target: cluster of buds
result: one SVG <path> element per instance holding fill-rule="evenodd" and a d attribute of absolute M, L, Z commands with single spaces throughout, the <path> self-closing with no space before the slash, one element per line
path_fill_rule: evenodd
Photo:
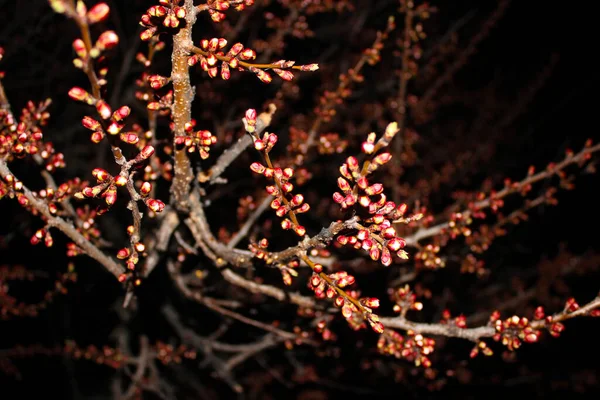
<path fill-rule="evenodd" d="M 196 358 L 196 351 L 182 344 L 176 347 L 170 344 L 167 344 L 160 341 L 156 343 L 156 357 L 163 365 L 167 365 L 173 363 L 181 363 L 183 359 L 192 359 L 192 360 Z"/>
<path fill-rule="evenodd" d="M 265 132 L 262 138 L 255 134 L 257 119 L 257 115 L 254 109 L 247 110 L 243 120 L 247 131 L 252 137 L 254 141 L 254 146 L 256 150 L 262 153 L 268 165 L 266 166 L 258 162 L 251 163 L 250 169 L 256 173 L 262 175 L 266 178 L 274 180 L 275 184 L 267 186 L 266 190 L 268 194 L 275 197 L 271 203 L 271 208 L 276 209 L 276 216 L 283 217 L 289 214 L 289 218 L 284 218 L 281 223 L 281 227 L 285 230 L 291 229 L 299 236 L 303 236 L 307 233 L 305 227 L 299 224 L 296 217 L 297 214 L 304 213 L 310 209 L 310 205 L 304 202 L 304 196 L 300 194 L 293 194 L 294 185 L 290 181 L 293 177 L 295 172 L 294 169 L 289 167 L 285 168 L 273 167 L 269 157 L 269 153 L 277 142 L 278 138 L 276 134 Z"/>
<path fill-rule="evenodd" d="M 43 241 L 45 246 L 48 247 L 52 247 L 53 243 L 53 239 L 51 234 L 49 230 L 49 228 L 41 228 L 43 229 L 38 229 L 30 239 L 30 243 L 33 245 L 36 245 Z"/>
<path fill-rule="evenodd" d="M 9 198 L 16 198 L 19 204 L 24 207 L 28 208 L 30 205 L 29 199 L 25 195 L 23 192 L 23 183 L 12 175 L 8 175 L 4 177 L 4 182 L 0 182 L 0 200 L 5 196 L 9 196 Z M 31 208 L 29 211 L 34 215 L 38 214 L 35 209 Z"/>
<path fill-rule="evenodd" d="M 328 341 L 334 341 L 336 338 L 336 334 L 332 331 L 331 331 L 327 325 L 328 322 L 326 318 L 322 318 L 317 322 L 316 329 L 318 333 L 320 333 L 323 340 Z"/>
<path fill-rule="evenodd" d="M 76 282 L 77 278 L 73 265 L 69 263 L 68 272 L 60 274 L 54 283 L 54 287 L 45 293 L 42 300 L 37 303 L 29 304 L 19 302 L 13 297 L 8 294 L 9 289 L 8 285 L 4 284 L 3 280 L 21 280 L 26 279 L 32 281 L 36 275 L 25 272 L 19 273 L 17 268 L 16 273 L 5 274 L 4 271 L 0 271 L 0 320 L 9 318 L 11 316 L 28 316 L 33 317 L 37 316 L 40 311 L 46 309 L 57 295 L 63 295 L 68 293 L 67 285 L 72 282 Z"/>
<path fill-rule="evenodd" d="M 423 304 L 416 301 L 417 297 L 415 293 L 411 290 L 409 285 L 405 285 L 404 287 L 397 289 L 391 293 L 391 298 L 394 302 L 393 311 L 399 313 L 404 316 L 409 310 L 414 310 L 419 311 L 423 309 Z"/>
<path fill-rule="evenodd" d="M 452 319 L 452 315 L 448 309 L 445 309 L 442 313 L 442 318 L 440 322 L 441 324 L 445 324 L 446 325 L 451 324 L 461 329 L 465 329 L 467 326 L 466 321 L 466 317 L 462 314 Z"/>
<path fill-rule="evenodd" d="M 361 165 L 356 157 L 352 156 L 347 158 L 345 162 L 340 168 L 340 173 L 342 176 L 338 178 L 338 186 L 343 193 L 335 192 L 333 196 L 334 201 L 339 204 L 344 209 L 350 208 L 357 203 L 366 209 L 370 214 L 374 214 L 387 205 L 387 199 L 383 191 L 384 189 L 382 183 L 371 183 L 367 178 L 368 175 L 376 171 L 379 167 L 384 165 L 391 160 L 392 156 L 390 152 L 383 152 L 376 155 L 371 159 L 367 160 Z M 388 146 L 391 140 L 398 131 L 398 127 L 397 123 L 390 123 L 387 127 L 384 133 L 376 143 L 376 134 L 373 132 L 368 135 L 367 139 L 362 145 L 362 152 L 368 155 L 372 155 L 378 152 L 382 148 Z M 380 214 L 389 214 L 392 210 L 389 211 Z"/>
<path fill-rule="evenodd" d="M 115 47 L 119 44 L 119 37 L 114 31 L 108 30 L 101 33 L 93 46 L 89 51 L 84 41 L 79 38 L 73 41 L 72 46 L 74 51 L 77 56 L 73 61 L 73 63 L 76 68 L 83 69 L 87 67 L 90 58 L 94 59 L 100 57 L 104 51 L 109 50 Z M 99 71 L 102 76 L 106 75 L 107 70 L 104 68 Z M 104 80 L 101 84 L 107 83 Z"/>
<path fill-rule="evenodd" d="M 447 228 L 449 236 L 453 239 L 460 236 L 469 237 L 472 232 L 468 225 L 472 224 L 473 220 L 470 213 L 465 214 L 458 212 L 452 214 L 448 223 L 448 228 Z"/>
<path fill-rule="evenodd" d="M 254 4 L 255 0 L 207 0 L 206 5 L 198 6 L 198 10 L 202 11 L 207 9 L 211 18 L 215 22 L 220 22 L 224 20 L 226 16 L 223 12 L 231 8 L 237 11 L 243 11 L 246 7 L 250 7 Z"/>
<path fill-rule="evenodd" d="M 513 316 L 504 320 L 500 320 L 500 313 L 496 311 L 490 316 L 490 324 L 494 326 L 496 332 L 493 338 L 495 341 L 499 341 L 509 349 L 512 351 L 520 347 L 523 341 L 527 343 L 534 343 L 538 341 L 540 335 L 540 331 L 532 326 L 530 321 L 524 317 Z"/>
<path fill-rule="evenodd" d="M 96 168 L 91 172 L 97 181 L 97 185 L 91 187 L 87 186 L 73 196 L 79 199 L 90 198 L 103 198 L 109 208 L 117 201 L 117 187 L 122 187 L 128 184 L 129 178 L 126 173 L 122 173 L 115 177 L 110 174 L 104 169 Z M 152 190 L 152 186 L 150 182 L 143 182 L 139 190 L 140 199 L 142 199 L 148 208 L 154 212 L 160 212 L 164 209 L 165 205 L 162 201 L 148 197 Z M 153 146 L 145 146 L 135 159 L 132 160 L 132 164 L 138 163 L 144 161 L 152 155 L 154 151 Z M 97 211 L 99 215 L 107 210 L 106 209 Z"/>
<path fill-rule="evenodd" d="M 207 130 L 193 131 L 197 122 L 193 119 L 185 124 L 185 130 L 186 136 L 176 136 L 174 142 L 175 146 L 178 148 L 186 147 L 188 152 L 191 153 L 197 149 L 202 159 L 207 159 L 209 156 L 210 147 L 214 145 L 217 141 L 217 137 Z"/>
<path fill-rule="evenodd" d="M 443 258 L 438 255 L 441 249 L 441 245 L 434 243 L 429 243 L 421 248 L 415 255 L 414 258 L 419 262 L 419 266 L 422 266 L 429 269 L 435 269 L 442 268 L 446 266 L 446 262 Z"/>
<path fill-rule="evenodd" d="M 470 358 L 474 358 L 480 353 L 481 353 L 486 356 L 490 356 L 493 355 L 493 351 L 485 342 L 480 340 L 476 344 L 473 348 L 470 353 Z"/>
<path fill-rule="evenodd" d="M 18 122 L 16 122 L 13 115 L 6 110 L 0 110 L 0 155 L 7 155 L 18 158 L 23 158 L 28 155 L 39 157 L 44 161 L 46 170 L 50 172 L 65 166 L 63 154 L 55 151 L 52 143 L 48 142 L 43 142 L 43 133 L 41 128 L 46 125 L 50 115 L 47 109 L 52 101 L 48 99 L 37 104 L 30 101 L 27 103 L 26 107 L 22 109 Z"/>
<path fill-rule="evenodd" d="M 414 363 L 418 367 L 431 368 L 431 363 L 429 357 L 433 352 L 435 348 L 435 340 L 424 336 L 411 330 L 408 330 L 405 337 L 393 330 L 388 329 L 380 337 L 377 344 L 378 351 L 383 354 L 391 355 L 397 358 L 401 358 Z"/>
<path fill-rule="evenodd" d="M 108 16 L 110 12 L 110 8 L 107 4 L 102 2 L 98 3 L 88 10 L 87 7 L 83 1 L 77 1 L 76 4 L 72 1 L 68 0 L 49 0 L 50 5 L 56 13 L 65 14 L 72 18 L 77 18 L 87 24 L 94 24 L 105 20 Z"/>
<path fill-rule="evenodd" d="M 245 48 L 242 43 L 237 43 L 232 46 L 226 54 L 223 49 L 227 46 L 227 40 L 223 38 L 214 38 L 210 39 L 203 39 L 200 43 L 200 48 L 194 47 L 192 50 L 195 54 L 188 59 L 188 64 L 191 66 L 198 64 L 211 78 L 215 78 L 219 73 L 219 61 L 221 66 L 220 77 L 224 80 L 228 80 L 231 75 L 231 69 L 236 69 L 240 71 L 248 70 L 252 72 L 264 83 L 270 83 L 272 79 L 271 75 L 264 70 L 270 69 L 282 79 L 286 81 L 291 81 L 295 75 L 289 70 L 293 68 L 303 71 L 314 71 L 318 69 L 318 65 L 314 64 L 295 66 L 295 61 L 279 60 L 270 64 L 251 64 L 247 62 L 256 58 L 256 52 L 249 48 Z"/>
<path fill-rule="evenodd" d="M 149 8 L 142 16 L 140 20 L 140 25 L 146 28 L 140 35 L 141 40 L 146 41 L 150 40 L 154 36 L 163 32 L 175 33 L 186 24 L 186 17 L 187 13 L 185 8 L 179 5 L 182 0 L 159 0 L 159 5 L 155 5 Z"/>
<path fill-rule="evenodd" d="M 64 354 L 69 355 L 75 359 L 82 359 L 90 360 L 99 364 L 108 366 L 115 369 L 119 369 L 122 365 L 128 361 L 128 357 L 118 349 L 112 348 L 105 346 L 101 349 L 99 349 L 95 346 L 91 345 L 83 349 L 77 346 L 74 341 L 67 341 L 64 348 Z"/>
<path fill-rule="evenodd" d="M 333 299 L 335 306 L 341 309 L 342 314 L 353 329 L 357 330 L 366 327 L 365 320 L 369 322 L 369 324 L 374 331 L 381 334 L 385 329 L 378 316 L 373 313 L 373 309 L 378 308 L 380 303 L 379 299 L 375 298 L 359 298 L 359 292 L 355 291 L 343 291 L 342 289 L 355 283 L 355 277 L 350 275 L 345 271 L 340 271 L 327 275 L 322 274 L 323 267 L 319 264 L 316 264 L 312 267 L 314 272 L 309 281 L 309 288 L 314 291 L 316 297 L 322 299 L 326 298 Z"/>
<path fill-rule="evenodd" d="M 304 202 L 304 196 L 300 194 L 292 194 L 293 184 L 289 181 L 294 175 L 294 170 L 291 168 L 273 168 L 267 167 L 258 162 L 253 162 L 250 167 L 253 172 L 265 176 L 266 178 L 275 180 L 276 185 L 270 185 L 266 187 L 267 193 L 275 197 L 271 203 L 271 208 L 276 209 L 276 216 L 283 217 L 290 213 L 297 214 L 307 212 L 310 208 L 309 204 Z M 294 222 L 289 218 L 284 218 L 281 223 L 281 227 L 285 230 L 291 229 L 299 236 L 304 236 L 306 232 L 305 227 Z M 275 135 L 269 134 L 265 134 L 274 137 Z"/>
<path fill-rule="evenodd" d="M 99 121 L 89 116 L 85 116 L 82 121 L 83 126 L 93 132 L 91 136 L 91 141 L 98 144 L 107 134 L 111 136 L 119 135 L 121 141 L 134 145 L 138 143 L 139 139 L 138 135 L 134 132 L 121 132 L 125 125 L 124 119 L 129 116 L 131 109 L 127 106 L 122 106 L 113 112 L 108 104 L 103 100 L 96 100 L 95 106 L 98 113 L 105 122 L 106 127 Z M 84 90 L 80 88 L 74 88 L 68 93 L 73 98 L 79 100 L 78 95 Z"/>
<path fill-rule="evenodd" d="M 118 251 L 116 257 L 121 260 L 126 260 L 125 262 L 128 270 L 135 272 L 136 266 L 139 262 L 140 258 L 140 254 L 143 255 L 146 249 L 145 245 L 141 242 L 137 242 L 133 244 L 132 249 L 128 248 L 123 248 Z M 128 228 L 128 233 L 133 234 L 133 225 Z"/>
<path fill-rule="evenodd" d="M 341 245 L 348 245 L 358 249 L 362 249 L 367 252 L 372 260 L 381 262 L 385 266 L 389 266 L 392 262 L 392 256 L 391 252 L 395 252 L 401 259 L 408 259 L 408 253 L 402 249 L 406 244 L 405 240 L 397 235 L 396 229 L 392 226 L 390 220 L 385 218 L 384 214 L 378 214 L 366 221 L 371 223 L 367 228 L 363 227 L 354 235 L 341 235 L 337 237 L 337 242 Z"/>

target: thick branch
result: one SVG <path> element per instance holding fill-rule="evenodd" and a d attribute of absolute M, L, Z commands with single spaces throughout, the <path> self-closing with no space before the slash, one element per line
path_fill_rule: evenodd
<path fill-rule="evenodd" d="M 194 9 L 193 0 L 185 0 L 184 7 L 186 11 L 186 24 L 173 38 L 172 69 L 171 76 L 174 92 L 174 101 L 172 107 L 172 112 L 175 138 L 179 136 L 186 136 L 185 125 L 191 120 L 191 106 L 194 96 L 194 92 L 190 82 L 188 59 L 188 49 L 192 44 L 192 27 L 196 19 Z M 184 210 L 188 208 L 187 198 L 190 191 L 190 185 L 193 179 L 193 172 L 185 148 L 179 149 L 175 148 L 174 176 L 170 191 L 172 196 L 172 204 L 179 209 Z"/>

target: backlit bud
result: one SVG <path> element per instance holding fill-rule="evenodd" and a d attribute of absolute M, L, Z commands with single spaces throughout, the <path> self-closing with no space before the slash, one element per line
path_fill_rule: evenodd
<path fill-rule="evenodd" d="M 106 102 L 102 100 L 98 100 L 96 103 L 96 107 L 97 111 L 103 119 L 108 119 L 111 117 L 112 111 L 110 107 Z"/>
<path fill-rule="evenodd" d="M 87 15 L 87 19 L 90 24 L 93 24 L 102 21 L 108 17 L 110 11 L 110 7 L 105 3 L 98 3 L 88 11 Z"/>
<path fill-rule="evenodd" d="M 100 50 L 107 50 L 112 48 L 119 43 L 119 39 L 117 34 L 113 31 L 104 31 L 99 37 L 96 43 L 96 48 Z"/>
<path fill-rule="evenodd" d="M 146 201 L 146 205 L 153 211 L 157 213 L 163 211 L 165 206 L 164 202 L 161 201 L 157 199 L 149 199 Z"/>
<path fill-rule="evenodd" d="M 94 104 L 94 100 L 92 96 L 86 91 L 83 89 L 79 87 L 73 87 L 73 88 L 69 90 L 68 94 L 71 98 L 75 100 L 84 102 L 88 104 Z"/>

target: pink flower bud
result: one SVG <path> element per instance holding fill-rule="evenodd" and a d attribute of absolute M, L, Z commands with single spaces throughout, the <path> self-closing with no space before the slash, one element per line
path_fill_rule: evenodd
<path fill-rule="evenodd" d="M 110 49 L 114 47 L 119 43 L 119 39 L 117 34 L 113 31 L 104 31 L 99 37 L 96 43 L 95 47 L 102 51 L 102 50 L 106 50 Z"/>
<path fill-rule="evenodd" d="M 240 52 L 240 58 L 243 60 L 252 60 L 256 58 L 256 53 L 254 50 L 247 48 Z"/>
<path fill-rule="evenodd" d="M 105 170 L 100 168 L 96 168 L 92 171 L 92 175 L 96 178 L 98 182 L 103 182 L 110 178 L 110 174 Z"/>
<path fill-rule="evenodd" d="M 157 199 L 148 199 L 147 201 L 146 199 L 146 204 L 150 209 L 156 213 L 162 212 L 164 210 L 165 204 L 161 201 Z"/>
<path fill-rule="evenodd" d="M 96 103 L 96 109 L 97 111 L 103 119 L 108 119 L 111 117 L 112 111 L 109 105 L 103 100 L 98 100 Z"/>
<path fill-rule="evenodd" d="M 69 90 L 68 94 L 71 98 L 75 100 L 84 102 L 88 104 L 94 104 L 94 100 L 92 96 L 86 91 L 83 89 L 79 87 L 73 87 L 73 88 Z"/>
<path fill-rule="evenodd" d="M 122 175 L 120 175 L 116 177 L 115 182 L 114 180 L 115 185 L 122 187 L 126 185 L 128 180 L 126 176 Z"/>
<path fill-rule="evenodd" d="M 102 21 L 108 17 L 110 11 L 110 7 L 105 3 L 98 3 L 88 11 L 87 15 L 87 19 L 90 24 L 93 24 Z"/>
<path fill-rule="evenodd" d="M 318 70 L 319 68 L 318 64 L 314 63 L 316 64 L 312 64 L 304 65 L 300 66 L 301 71 L 310 71 L 312 72 Z"/>
<path fill-rule="evenodd" d="M 152 156 L 153 155 L 155 150 L 153 146 L 147 145 L 141 151 L 136 158 L 136 159 L 139 158 L 139 160 L 144 160 Z"/>
<path fill-rule="evenodd" d="M 102 128 L 100 122 L 88 116 L 85 116 L 82 120 L 82 125 L 86 128 L 94 131 Z"/>
<path fill-rule="evenodd" d="M 77 39 L 73 42 L 72 46 L 74 50 L 78 57 L 85 59 L 87 55 L 87 50 L 85 46 L 85 44 L 82 39 Z"/>
<path fill-rule="evenodd" d="M 166 16 L 163 21 L 163 25 L 168 28 L 177 28 L 179 25 L 179 19 L 174 15 L 169 14 L 169 15 Z"/>
<path fill-rule="evenodd" d="M 131 109 L 127 106 L 122 106 L 114 112 L 112 116 L 113 120 L 117 121 L 121 121 L 127 117 L 129 116 Z"/>
<path fill-rule="evenodd" d="M 140 188 L 140 191 L 142 195 L 147 195 L 151 192 L 152 188 L 152 186 L 150 182 L 143 182 L 143 183 Z"/>
<path fill-rule="evenodd" d="M 122 141 L 129 144 L 136 144 L 139 142 L 139 138 L 137 134 L 132 132 L 124 132 L 126 133 L 121 133 L 120 136 L 121 141 Z"/>
<path fill-rule="evenodd" d="M 251 164 L 250 169 L 254 172 L 258 174 L 263 174 L 266 168 L 265 166 L 257 162 L 255 162 Z"/>

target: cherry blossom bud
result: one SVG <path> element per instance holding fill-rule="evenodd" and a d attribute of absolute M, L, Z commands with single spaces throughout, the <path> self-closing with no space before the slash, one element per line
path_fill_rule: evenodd
<path fill-rule="evenodd" d="M 114 47 L 119 43 L 119 39 L 117 34 L 113 31 L 104 31 L 99 37 L 96 43 L 95 47 L 100 50 L 106 50 L 110 49 Z"/>
<path fill-rule="evenodd" d="M 97 111 L 103 119 L 108 119 L 111 117 L 112 111 L 109 105 L 103 100 L 98 100 L 96 103 L 96 107 Z"/>
<path fill-rule="evenodd" d="M 370 196 L 376 195 L 382 193 L 383 191 L 383 185 L 380 183 L 376 183 L 365 189 L 365 193 Z"/>
<path fill-rule="evenodd" d="M 175 7 L 174 10 L 175 16 L 179 19 L 185 19 L 186 15 L 186 11 L 185 8 L 181 7 Z"/>
<path fill-rule="evenodd" d="M 303 71 L 308 71 L 313 72 L 319 69 L 319 68 L 318 64 L 314 63 L 316 64 L 312 64 L 304 65 L 300 66 L 300 70 Z"/>
<path fill-rule="evenodd" d="M 108 206 L 112 206 L 116 202 L 117 196 L 116 188 L 112 187 L 111 187 L 102 195 L 105 199 L 105 201 Z"/>
<path fill-rule="evenodd" d="M 291 229 L 293 224 L 292 223 L 289 219 L 285 218 L 287 219 L 285 219 L 281 221 L 281 225 L 282 229 L 286 230 Z"/>
<path fill-rule="evenodd" d="M 105 170 L 100 168 L 96 168 L 92 171 L 92 175 L 96 178 L 98 182 L 103 182 L 107 180 L 111 177 L 109 173 Z"/>
<path fill-rule="evenodd" d="M 102 131 L 95 131 L 91 136 L 91 141 L 96 144 L 101 142 L 105 135 L 104 134 Z"/>
<path fill-rule="evenodd" d="M 82 120 L 82 125 L 86 128 L 94 131 L 102 128 L 100 122 L 88 116 L 85 116 Z"/>
<path fill-rule="evenodd" d="M 121 141 L 122 141 L 129 144 L 136 144 L 139 142 L 139 138 L 137 134 L 132 132 L 127 132 L 125 133 L 121 133 L 120 136 Z"/>
<path fill-rule="evenodd" d="M 85 59 L 87 56 L 87 50 L 85 44 L 82 39 L 77 38 L 79 39 L 74 40 L 72 46 L 74 50 L 78 57 Z"/>
<path fill-rule="evenodd" d="M 306 228 L 300 225 L 295 225 L 293 231 L 299 236 L 304 236 L 306 233 Z"/>
<path fill-rule="evenodd" d="M 49 0 L 50 5 L 54 11 L 54 12 L 62 14 L 66 12 L 67 10 L 67 1 L 65 0 Z"/>
<path fill-rule="evenodd" d="M 266 168 L 265 166 L 257 162 L 255 162 L 251 164 L 250 169 L 254 172 L 262 175 Z"/>
<path fill-rule="evenodd" d="M 256 58 L 256 53 L 254 50 L 247 48 L 240 52 L 240 58 L 243 60 L 252 60 Z"/>
<path fill-rule="evenodd" d="M 293 80 L 294 76 L 292 72 L 288 70 L 283 70 L 275 68 L 272 70 L 281 78 L 286 81 L 290 81 Z"/>
<path fill-rule="evenodd" d="M 145 30 L 140 33 L 140 39 L 143 41 L 147 41 L 151 39 L 154 35 L 156 33 L 157 29 L 156 27 L 151 27 Z"/>
<path fill-rule="evenodd" d="M 105 3 L 98 3 L 88 11 L 87 16 L 88 23 L 93 24 L 102 21 L 108 17 L 110 11 L 110 7 Z"/>
<path fill-rule="evenodd" d="M 145 160 L 153 155 L 155 151 L 154 147 L 150 145 L 146 145 L 136 157 L 137 160 L 142 161 L 140 160 Z"/>
<path fill-rule="evenodd" d="M 231 75 L 229 66 L 227 63 L 223 62 L 221 66 L 221 77 L 223 80 L 227 80 L 230 79 Z"/>
<path fill-rule="evenodd" d="M 121 121 L 128 117 L 131 111 L 130 107 L 126 106 L 123 106 L 119 108 L 113 113 L 112 117 L 114 121 Z"/>
<path fill-rule="evenodd" d="M 152 186 L 150 182 L 143 182 L 140 188 L 140 193 L 143 195 L 147 195 L 151 192 L 152 188 Z"/>
<path fill-rule="evenodd" d="M 272 78 L 269 73 L 265 72 L 265 71 L 260 69 L 256 69 L 256 72 L 255 72 L 259 80 L 264 83 L 270 83 L 272 80 Z"/>
<path fill-rule="evenodd" d="M 179 21 L 177 17 L 174 15 L 170 14 L 166 16 L 163 21 L 163 25 L 168 28 L 176 28 L 178 27 L 180 22 Z"/>
<path fill-rule="evenodd" d="M 127 248 L 121 248 L 117 253 L 116 257 L 119 259 L 125 259 L 129 257 L 130 255 L 130 250 Z"/>
<path fill-rule="evenodd" d="M 79 87 L 73 87 L 73 88 L 69 90 L 68 94 L 71 98 L 75 100 L 84 102 L 90 105 L 94 104 L 95 100 L 94 99 L 88 92 L 83 89 Z"/>
<path fill-rule="evenodd" d="M 115 179 L 115 185 L 122 187 L 126 185 L 128 180 L 126 176 L 122 175 L 118 175 Z"/>
<path fill-rule="evenodd" d="M 378 155 L 373 159 L 373 162 L 379 165 L 383 165 L 391 160 L 392 156 L 390 153 L 382 153 Z"/>
<path fill-rule="evenodd" d="M 164 211 L 165 203 L 157 199 L 149 199 L 147 200 L 146 201 L 146 205 L 153 211 L 157 213 Z"/>

